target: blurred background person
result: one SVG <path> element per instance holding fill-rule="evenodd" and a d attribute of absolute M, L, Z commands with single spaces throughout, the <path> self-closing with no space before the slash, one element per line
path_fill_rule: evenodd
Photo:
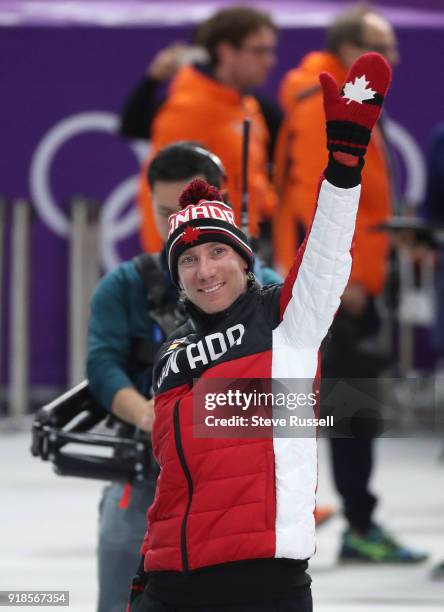
<path fill-rule="evenodd" d="M 239 220 L 242 191 L 242 121 L 248 117 L 252 121 L 249 164 L 249 180 L 248 185 L 251 203 L 249 213 L 250 233 L 255 237 L 258 233 L 258 223 L 271 219 L 276 205 L 276 196 L 269 174 L 270 135 L 262 110 L 263 106 L 250 93 L 254 88 L 264 84 L 276 60 L 277 29 L 269 15 L 255 8 L 239 6 L 220 10 L 197 27 L 195 42 L 206 50 L 210 63 L 188 65 L 180 68 L 172 79 L 165 102 L 159 107 L 152 118 L 150 135 L 152 148 L 150 155 L 171 142 L 180 139 L 198 140 L 217 154 L 221 159 L 227 171 L 227 186 L 236 216 Z M 141 175 L 139 199 L 141 214 L 141 239 L 144 250 L 155 251 L 159 249 L 160 240 L 152 219 L 149 190 L 143 170 Z M 273 121 L 279 121 L 279 114 Z"/>
<path fill-rule="evenodd" d="M 297 229 L 299 224 L 305 230 L 311 221 L 312 209 L 309 194 L 316 183 L 325 158 L 324 146 L 325 136 L 320 126 L 322 117 L 321 94 L 317 76 L 323 71 L 328 71 L 335 75 L 339 82 L 343 82 L 348 68 L 359 55 L 370 50 L 379 52 L 394 65 L 399 61 L 395 32 L 387 21 L 365 5 L 356 5 L 341 15 L 326 30 L 326 50 L 311 52 L 303 58 L 298 67 L 288 72 L 282 81 L 279 94 L 280 101 L 286 113 L 285 125 L 281 132 L 278 154 L 278 165 L 276 170 L 280 201 L 276 217 L 274 249 L 277 263 L 285 270 L 290 265 L 298 239 Z M 357 232 L 365 237 L 356 244 L 356 258 L 348 291 L 351 297 L 351 285 L 368 286 L 372 293 L 379 293 L 383 287 L 388 240 L 382 235 L 369 235 L 366 227 L 387 218 L 390 213 L 390 180 L 382 133 L 379 128 L 372 133 L 363 176 L 363 205 L 359 215 Z M 372 251 L 374 267 L 369 267 L 368 258 L 365 254 L 370 246 Z M 361 299 L 350 297 L 359 309 L 364 298 L 360 291 Z M 356 295 L 360 289 L 355 288 Z"/>
<path fill-rule="evenodd" d="M 207 64 L 209 60 L 208 54 L 203 47 L 192 45 L 182 41 L 176 41 L 158 51 L 148 65 L 143 77 L 129 94 L 125 101 L 121 112 L 119 130 L 121 135 L 128 139 L 149 140 L 151 135 L 151 124 L 157 112 L 165 101 L 166 97 L 162 85 L 174 77 L 177 72 L 181 67 L 194 63 Z"/>
<path fill-rule="evenodd" d="M 129 139 L 149 140 L 151 135 L 151 124 L 157 112 L 165 101 L 166 97 L 163 85 L 172 79 L 180 68 L 186 65 L 193 64 L 204 65 L 209 63 L 210 59 L 205 47 L 180 41 L 176 41 L 157 52 L 148 65 L 144 76 L 128 96 L 121 111 L 119 131 L 122 136 Z M 269 133 L 268 156 L 268 163 L 271 168 L 274 161 L 274 151 L 279 128 L 283 118 L 283 112 L 280 106 L 272 99 L 252 89 L 250 93 L 258 102 Z M 197 36 L 199 29 L 194 35 L 195 40 L 200 40 L 202 36 Z"/>
<path fill-rule="evenodd" d="M 285 273 L 294 257 L 295 249 L 309 227 L 313 213 L 311 198 L 326 160 L 322 99 L 318 78 L 322 71 L 333 73 L 338 83 L 343 83 L 348 69 L 359 56 L 368 51 L 380 52 L 394 67 L 398 62 L 399 56 L 395 33 L 387 20 L 365 4 L 358 4 L 340 14 L 327 30 L 325 50 L 310 53 L 302 59 L 300 65 L 285 75 L 280 88 L 280 99 L 286 113 L 278 144 L 276 173 L 280 200 L 274 227 L 274 250 L 278 269 Z M 361 200 L 356 226 L 353 267 L 350 280 L 341 300 L 341 307 L 331 328 L 331 338 L 322 358 L 322 375 L 324 379 L 375 379 L 385 364 L 383 357 L 362 352 L 359 343 L 377 333 L 380 324 L 374 300 L 383 291 L 389 245 L 386 235 L 370 232 L 371 227 L 386 220 L 390 214 L 391 190 L 389 168 L 382 129 L 376 125 L 369 143 L 363 174 Z M 340 562 L 364 561 L 373 563 L 386 562 L 412 563 L 423 561 L 427 556 L 404 547 L 373 520 L 377 497 L 368 489 L 373 467 L 373 438 L 379 427 L 378 416 L 363 406 L 352 406 L 356 410 L 364 410 L 369 423 L 367 431 L 359 432 L 354 431 L 351 438 L 332 437 L 330 443 L 335 486 L 342 499 L 347 528 L 343 536 L 339 557 Z M 342 401 L 350 406 L 354 400 L 344 394 Z M 333 388 L 323 385 L 324 396 Z"/>

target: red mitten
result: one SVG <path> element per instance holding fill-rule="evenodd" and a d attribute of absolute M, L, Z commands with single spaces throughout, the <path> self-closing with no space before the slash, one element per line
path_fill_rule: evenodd
<path fill-rule="evenodd" d="M 372 52 L 360 56 L 350 69 L 341 93 L 339 93 L 336 81 L 329 73 L 321 73 L 320 80 L 323 92 L 327 134 L 327 148 L 331 151 L 341 151 L 356 156 L 364 156 L 370 139 L 372 129 L 379 117 L 384 99 L 391 81 L 391 68 L 387 61 L 378 53 Z"/>

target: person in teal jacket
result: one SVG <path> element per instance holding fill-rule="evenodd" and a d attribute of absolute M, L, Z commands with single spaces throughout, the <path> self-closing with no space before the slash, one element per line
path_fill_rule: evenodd
<path fill-rule="evenodd" d="M 177 290 L 171 282 L 164 254 L 155 257 L 145 255 L 123 263 L 102 278 L 95 291 L 91 301 L 88 337 L 87 374 L 91 391 L 102 406 L 125 422 L 146 432 L 151 430 L 153 414 L 151 395 L 151 364 L 176 314 Z M 99 585 L 98 612 L 120 612 L 125 609 L 130 582 L 137 569 L 140 558 L 139 552 L 146 526 L 146 512 L 153 500 L 155 488 L 155 474 L 145 480 L 129 484 L 111 483 L 104 491 L 100 504 L 98 554 L 98 571 Z M 197 143 L 181 142 L 169 146 L 159 152 L 149 167 L 148 178 L 153 196 L 154 215 L 159 232 L 166 238 L 168 226 L 168 217 L 177 210 L 178 197 L 187 183 L 194 178 L 203 178 L 216 187 L 223 188 L 224 170 L 220 160 Z M 256 260 L 254 271 L 258 281 L 264 285 L 279 283 L 282 279 L 271 269 L 263 266 Z M 162 294 L 161 306 L 155 310 L 148 287 L 151 277 Z M 142 271 L 148 256 L 151 260 L 148 275 Z M 168 316 L 168 324 L 161 319 L 165 312 Z"/>

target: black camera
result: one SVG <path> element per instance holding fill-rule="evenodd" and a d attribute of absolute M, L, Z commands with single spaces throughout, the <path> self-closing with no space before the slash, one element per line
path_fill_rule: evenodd
<path fill-rule="evenodd" d="M 32 455 L 51 462 L 56 473 L 63 476 L 73 476 L 111 481 L 129 482 L 135 480 L 143 480 L 151 473 L 156 472 L 157 467 L 152 456 L 150 436 L 110 415 L 97 401 L 90 391 L 87 379 L 40 409 L 36 414 L 33 422 L 31 450 Z M 73 451 L 73 445 L 79 450 Z M 100 431 L 92 431 L 95 427 Z"/>

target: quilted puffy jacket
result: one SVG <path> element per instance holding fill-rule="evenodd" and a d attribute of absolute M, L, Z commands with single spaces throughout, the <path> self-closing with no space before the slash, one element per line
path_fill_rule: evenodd
<path fill-rule="evenodd" d="M 190 313 L 195 325 L 193 333 L 164 345 L 154 370 L 155 406 L 156 417 L 152 434 L 153 449 L 161 470 L 154 502 L 148 512 L 148 529 L 142 548 L 146 572 L 160 572 L 167 570 L 186 573 L 196 569 L 249 559 L 306 559 L 313 554 L 315 547 L 313 515 L 317 477 L 316 443 L 313 438 L 198 438 L 193 435 L 193 381 L 215 378 L 300 378 L 314 380 L 318 367 L 318 350 L 338 307 L 351 270 L 351 249 L 360 191 L 358 181 L 348 188 L 335 186 L 334 161 L 330 163 L 320 189 L 314 219 L 294 264 L 283 285 L 260 289 L 254 284 L 226 310 L 207 316 L 191 306 Z"/>

